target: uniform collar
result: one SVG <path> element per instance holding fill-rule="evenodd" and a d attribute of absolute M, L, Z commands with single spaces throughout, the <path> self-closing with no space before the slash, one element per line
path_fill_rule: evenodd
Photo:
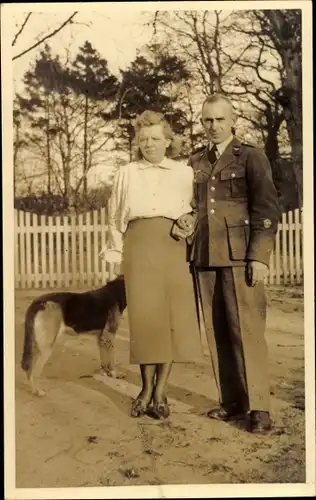
<path fill-rule="evenodd" d="M 139 168 L 143 170 L 144 169 L 151 167 L 156 167 L 166 169 L 171 169 L 172 167 L 172 160 L 166 157 L 164 157 L 162 161 L 158 164 L 153 164 L 149 162 L 144 158 L 141 159 L 139 163 Z"/>
<path fill-rule="evenodd" d="M 231 134 L 226 140 L 219 144 L 216 144 L 217 149 L 219 153 L 219 156 L 221 156 L 227 147 L 231 142 L 234 138 L 233 134 Z M 208 147 L 210 151 L 214 144 L 210 142 Z"/>
<path fill-rule="evenodd" d="M 209 146 L 207 145 L 204 150 L 200 156 L 199 161 L 199 168 L 209 176 L 211 175 L 217 175 L 222 169 L 227 167 L 227 166 L 236 162 L 236 157 L 240 155 L 242 145 L 236 136 L 232 136 L 233 138 L 227 145 L 224 152 L 219 157 L 213 168 L 214 169 L 210 169 L 210 163 L 208 157 L 208 150 Z M 220 146 L 223 146 L 223 142 Z"/>

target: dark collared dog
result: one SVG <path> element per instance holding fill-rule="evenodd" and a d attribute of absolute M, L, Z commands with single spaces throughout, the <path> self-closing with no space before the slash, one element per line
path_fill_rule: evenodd
<path fill-rule="evenodd" d="M 104 372 L 111 377 L 115 377 L 114 362 L 114 338 L 123 312 L 126 307 L 126 296 L 123 276 L 119 276 L 100 289 L 81 293 L 65 292 L 49 293 L 38 298 L 33 301 L 26 312 L 25 325 L 24 350 L 21 365 L 23 370 L 27 372 L 27 376 L 33 393 L 39 396 L 44 396 L 46 392 L 36 386 L 36 380 L 40 375 L 52 352 L 58 338 L 63 334 L 77 334 L 98 331 L 98 341 L 100 353 L 101 367 Z"/>

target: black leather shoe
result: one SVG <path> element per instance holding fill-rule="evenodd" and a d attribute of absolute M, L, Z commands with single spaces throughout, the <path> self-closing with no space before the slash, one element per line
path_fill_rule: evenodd
<path fill-rule="evenodd" d="M 233 405 L 229 406 L 222 406 L 213 409 L 208 412 L 207 415 L 209 418 L 216 419 L 222 421 L 227 421 L 234 417 L 243 416 L 246 414 L 246 410 L 236 405 Z"/>
<path fill-rule="evenodd" d="M 165 401 L 159 402 L 154 402 L 150 412 L 154 419 L 161 420 L 168 418 L 170 414 L 169 405 L 168 407 L 167 399 L 163 400 Z"/>
<path fill-rule="evenodd" d="M 250 432 L 258 434 L 268 434 L 272 427 L 272 422 L 268 411 L 251 411 L 250 416 Z"/>

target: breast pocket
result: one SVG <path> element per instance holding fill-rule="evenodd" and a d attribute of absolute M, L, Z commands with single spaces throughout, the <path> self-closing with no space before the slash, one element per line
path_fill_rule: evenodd
<path fill-rule="evenodd" d="M 233 215 L 231 216 L 226 216 L 225 219 L 227 228 L 229 248 L 230 256 L 231 260 L 243 260 L 245 259 L 249 242 L 250 236 L 249 220 L 245 217 Z"/>
<path fill-rule="evenodd" d="M 237 166 L 232 166 L 228 169 L 223 170 L 220 175 L 221 181 L 226 183 L 230 190 L 231 197 L 236 198 L 242 198 L 247 197 L 247 187 L 246 170 L 244 166 L 236 165 Z"/>

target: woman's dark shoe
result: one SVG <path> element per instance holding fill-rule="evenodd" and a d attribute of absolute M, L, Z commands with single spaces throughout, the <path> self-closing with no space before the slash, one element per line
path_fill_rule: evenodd
<path fill-rule="evenodd" d="M 138 418 L 146 414 L 148 407 L 148 403 L 142 399 L 140 398 L 135 398 L 137 399 L 132 402 L 131 411 L 131 417 L 136 418 Z"/>
<path fill-rule="evenodd" d="M 167 402 L 167 398 L 162 401 L 157 401 L 153 403 L 153 407 L 151 409 L 151 414 L 155 419 L 160 420 L 166 419 L 169 417 L 170 413 L 169 407 Z"/>

